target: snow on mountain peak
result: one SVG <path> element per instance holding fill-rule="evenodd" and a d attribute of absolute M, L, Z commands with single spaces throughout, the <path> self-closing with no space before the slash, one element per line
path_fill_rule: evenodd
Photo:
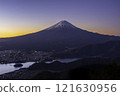
<path fill-rule="evenodd" d="M 46 29 L 48 30 L 56 28 L 77 28 L 75 26 L 65 20 L 63 20 L 54 25 Z"/>

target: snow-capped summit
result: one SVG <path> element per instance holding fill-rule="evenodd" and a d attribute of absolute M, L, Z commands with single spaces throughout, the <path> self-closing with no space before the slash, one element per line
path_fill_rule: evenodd
<path fill-rule="evenodd" d="M 48 30 L 56 28 L 76 28 L 76 27 L 67 21 L 65 20 L 63 20 L 54 25 L 46 29 Z"/>

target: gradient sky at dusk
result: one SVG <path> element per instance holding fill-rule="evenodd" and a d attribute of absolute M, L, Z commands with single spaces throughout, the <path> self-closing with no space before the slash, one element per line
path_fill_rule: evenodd
<path fill-rule="evenodd" d="M 0 0 L 0 37 L 8 37 L 26 34 L 33 32 L 36 32 L 46 28 L 62 20 L 66 20 L 70 22 L 74 25 L 78 27 L 86 30 L 100 33 L 104 34 L 119 35 L 120 37 L 120 0 Z"/>

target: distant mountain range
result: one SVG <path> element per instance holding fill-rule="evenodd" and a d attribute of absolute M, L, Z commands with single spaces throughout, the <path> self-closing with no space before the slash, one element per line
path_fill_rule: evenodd
<path fill-rule="evenodd" d="M 83 51 L 84 53 L 84 50 L 86 47 L 90 47 L 88 49 L 89 53 L 91 50 L 95 50 L 100 49 L 99 44 L 98 47 L 95 47 L 97 45 L 92 45 L 89 44 L 94 44 L 104 43 L 109 41 L 113 41 L 120 40 L 120 37 L 118 36 L 114 36 L 104 35 L 87 31 L 82 29 L 78 28 L 70 23 L 66 21 L 60 21 L 60 22 L 54 25 L 53 26 L 41 31 L 34 33 L 21 36 L 9 38 L 0 38 L 0 50 L 15 49 L 31 49 L 47 51 L 57 50 L 63 50 L 67 48 L 80 48 L 86 46 Z M 97 49 L 92 49 L 92 46 L 93 46 Z M 103 44 L 102 47 L 106 46 L 106 43 L 105 45 Z M 107 46 L 110 48 L 111 48 L 111 46 Z M 108 50 L 104 51 L 107 52 Z M 90 46 L 88 46 L 86 45 L 90 45 Z"/>
<path fill-rule="evenodd" d="M 78 48 L 74 49 L 65 51 L 59 53 L 58 51 L 57 55 L 56 53 L 54 57 L 62 58 L 60 57 L 64 58 L 79 57 L 81 58 L 86 57 L 96 57 L 94 58 L 99 57 L 116 57 L 114 58 L 119 57 L 120 57 L 120 40 L 116 41 L 109 41 L 104 43 L 98 44 L 93 44 L 85 46 L 86 47 Z"/>

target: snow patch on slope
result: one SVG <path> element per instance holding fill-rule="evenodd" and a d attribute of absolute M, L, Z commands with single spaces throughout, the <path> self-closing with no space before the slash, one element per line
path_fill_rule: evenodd
<path fill-rule="evenodd" d="M 47 30 L 49 30 L 57 28 L 77 28 L 75 26 L 68 22 L 64 20 L 61 21 L 54 25 L 46 29 Z"/>

